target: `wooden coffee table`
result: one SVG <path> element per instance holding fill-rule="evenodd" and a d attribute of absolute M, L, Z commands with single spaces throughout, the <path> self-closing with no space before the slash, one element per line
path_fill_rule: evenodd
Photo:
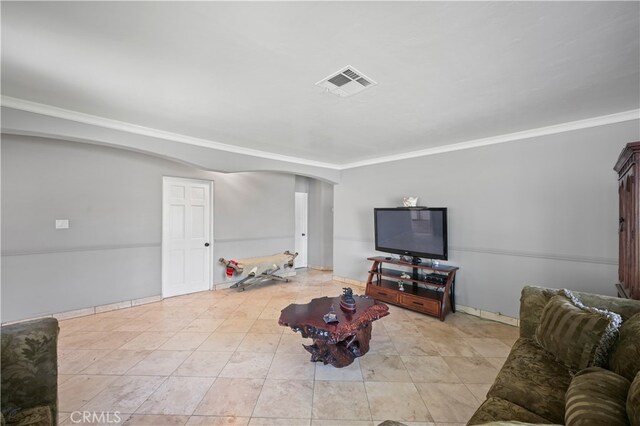
<path fill-rule="evenodd" d="M 291 304 L 281 311 L 279 325 L 291 327 L 295 331 L 300 331 L 303 338 L 313 338 L 313 345 L 303 345 L 306 350 L 312 354 L 311 358 L 312 362 L 322 361 L 325 365 L 330 364 L 338 368 L 344 367 L 352 363 L 355 358 L 362 356 L 368 352 L 372 326 L 372 322 L 389 314 L 387 305 L 365 296 L 354 296 L 356 303 L 356 311 L 351 314 L 343 312 L 340 308 L 340 297 L 331 298 L 327 297 L 312 299 L 308 304 Z M 338 319 L 338 323 L 325 323 L 323 316 L 330 311 L 332 305 Z"/>

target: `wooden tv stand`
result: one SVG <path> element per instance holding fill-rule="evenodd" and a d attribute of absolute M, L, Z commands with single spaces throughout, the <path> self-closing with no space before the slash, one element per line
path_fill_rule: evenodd
<path fill-rule="evenodd" d="M 396 305 L 437 317 L 443 321 L 449 310 L 455 313 L 455 303 L 454 296 L 456 271 L 460 268 L 452 266 L 432 266 L 430 262 L 415 264 L 388 257 L 371 257 L 367 259 L 374 262 L 369 273 L 366 288 L 366 295 L 378 300 Z M 408 274 L 411 278 L 400 278 L 403 273 Z M 403 282 L 404 291 L 400 290 L 399 281 Z M 437 278 L 441 278 L 441 283 L 436 282 Z"/>

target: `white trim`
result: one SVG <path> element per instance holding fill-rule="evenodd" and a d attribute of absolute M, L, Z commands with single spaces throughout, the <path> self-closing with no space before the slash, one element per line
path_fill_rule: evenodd
<path fill-rule="evenodd" d="M 338 164 L 311 160 L 231 145 L 223 143 L 160 130 L 74 111 L 3 95 L 0 99 L 3 107 L 29 112 L 95 126 L 193 145 L 244 155 L 334 170 L 345 170 L 360 167 L 473 148 L 521 140 L 611 124 L 640 119 L 640 109 L 636 109 L 607 115 L 600 116 L 506 134 L 477 139 L 398 154 L 390 155 L 344 164 Z"/>
<path fill-rule="evenodd" d="M 516 327 L 519 327 L 519 319 L 514 317 L 507 316 L 500 313 L 496 313 L 479 309 L 456 304 L 456 312 L 463 312 L 467 314 L 485 319 L 494 321 L 502 323 Z"/>
<path fill-rule="evenodd" d="M 134 299 L 86 308 L 49 314 L 35 317 L 19 320 L 3 322 L 2 325 L 6 325 L 25 322 L 45 318 L 55 318 L 60 321 L 75 318 L 110 312 L 116 310 L 127 309 L 147 304 L 161 301 L 162 297 L 158 295 L 138 299 Z"/>
<path fill-rule="evenodd" d="M 43 115 L 120 131 L 198 146 L 210 148 L 222 151 L 291 163 L 337 170 L 339 166 L 333 164 L 284 155 L 248 148 L 240 147 L 223 143 L 142 126 L 74 111 L 2 95 L 1 100 L 1 106 L 9 108 Z"/>
<path fill-rule="evenodd" d="M 640 109 L 633 110 L 554 125 L 501 135 L 467 141 L 399 154 L 385 156 L 372 159 L 348 163 L 341 166 L 341 170 L 378 164 L 382 163 L 402 160 L 431 155 L 497 144 L 544 136 L 588 128 L 634 120 L 640 119 Z"/>

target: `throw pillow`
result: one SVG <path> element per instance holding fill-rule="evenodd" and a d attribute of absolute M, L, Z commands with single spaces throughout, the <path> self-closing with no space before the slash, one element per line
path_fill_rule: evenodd
<path fill-rule="evenodd" d="M 570 370 L 577 371 L 593 366 L 603 366 L 607 364 L 608 351 L 617 337 L 618 329 L 622 321 L 619 314 L 585 306 L 568 290 L 561 290 L 562 294 L 552 297 L 543 310 L 540 323 L 536 330 L 535 338 L 538 344 L 553 355 L 560 362 L 567 366 Z"/>
<path fill-rule="evenodd" d="M 589 425 L 628 426 L 626 403 L 630 382 L 624 377 L 607 370 L 597 367 L 592 367 L 581 371 L 574 376 L 566 393 L 565 406 L 565 423 L 568 426 Z"/>
<path fill-rule="evenodd" d="M 640 368 L 640 313 L 632 316 L 623 322 L 619 330 L 619 336 L 617 341 L 611 352 L 609 363 L 611 370 L 621 375 L 625 376 L 628 380 L 633 381 Z"/>
<path fill-rule="evenodd" d="M 629 390 L 626 405 L 627 403 L 627 412 L 628 416 L 631 426 L 640 426 L 640 372 L 639 372 L 632 383 Z"/>

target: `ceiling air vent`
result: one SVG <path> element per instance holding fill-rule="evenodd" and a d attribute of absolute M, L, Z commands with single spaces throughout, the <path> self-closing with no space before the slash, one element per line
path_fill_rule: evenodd
<path fill-rule="evenodd" d="M 342 97 L 346 97 L 351 96 L 377 84 L 375 81 L 350 66 L 347 66 L 342 69 L 332 74 L 316 83 L 317 86 L 324 88 L 328 91 Z"/>

